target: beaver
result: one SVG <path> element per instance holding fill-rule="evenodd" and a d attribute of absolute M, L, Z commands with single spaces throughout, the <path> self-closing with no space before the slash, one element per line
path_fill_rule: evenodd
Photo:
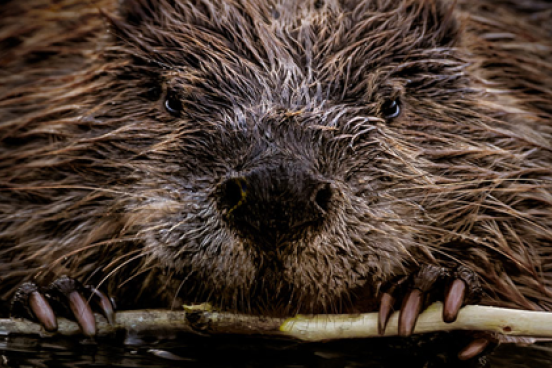
<path fill-rule="evenodd" d="M 277 316 L 301 313 L 341 313 L 379 310 L 381 333 L 392 310 L 400 310 L 400 334 L 411 335 L 417 316 L 429 300 L 445 300 L 444 319 L 453 322 L 462 304 L 471 303 L 531 310 L 552 310 L 552 5 L 549 1 L 447 0 L 90 0 L 4 1 L 0 8 L 0 291 L 4 310 L 40 321 L 48 330 L 56 330 L 55 316 L 84 308 L 89 291 L 108 317 L 113 315 L 109 295 L 123 308 L 174 307 L 184 302 L 209 302 L 221 310 Z M 85 333 L 94 335 L 94 316 L 89 311 L 77 317 Z M 463 353 L 469 358 L 487 344 L 480 339 Z"/>

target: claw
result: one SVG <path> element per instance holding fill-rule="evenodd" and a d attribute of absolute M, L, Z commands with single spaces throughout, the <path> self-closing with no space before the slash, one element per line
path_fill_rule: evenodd
<path fill-rule="evenodd" d="M 395 299 L 390 293 L 383 293 L 381 299 L 380 307 L 378 317 L 378 334 L 383 336 L 385 332 L 387 324 L 389 320 Z"/>
<path fill-rule="evenodd" d="M 93 337 L 96 333 L 95 317 L 89 305 L 85 299 L 80 293 L 76 291 L 71 291 L 67 297 L 69 301 L 69 306 L 83 332 L 86 336 Z"/>
<path fill-rule="evenodd" d="M 464 302 L 466 291 L 467 286 L 464 281 L 460 279 L 455 279 L 451 285 L 445 297 L 443 312 L 443 320 L 447 323 L 451 323 L 455 321 L 457 317 L 458 313 Z"/>
<path fill-rule="evenodd" d="M 46 331 L 50 332 L 54 332 L 58 330 L 57 320 L 52 309 L 50 305 L 44 296 L 38 291 L 33 291 L 29 297 L 29 306 L 32 312 L 36 318 L 43 326 Z"/>
<path fill-rule="evenodd" d="M 114 307 L 112 303 L 108 297 L 104 293 L 97 289 L 93 287 L 88 288 L 93 294 L 94 300 L 96 301 L 97 305 L 102 313 L 107 319 L 109 324 L 113 326 L 114 318 Z"/>
<path fill-rule="evenodd" d="M 52 282 L 47 288 L 41 289 L 33 282 L 23 283 L 17 290 L 11 301 L 10 315 L 17 318 L 25 318 L 37 321 L 42 325 L 46 331 L 53 332 L 58 330 L 57 315 L 76 321 L 86 337 L 93 337 L 96 333 L 96 325 L 95 316 L 88 302 L 93 301 L 95 306 L 106 318 L 111 325 L 114 321 L 114 303 L 102 292 L 90 286 L 84 286 L 78 281 L 67 276 L 61 276 Z"/>
<path fill-rule="evenodd" d="M 400 336 L 407 337 L 413 333 L 415 325 L 423 305 L 423 293 L 417 289 L 412 289 L 409 293 L 404 300 L 400 313 L 399 319 L 398 330 Z"/>
<path fill-rule="evenodd" d="M 485 349 L 490 343 L 489 339 L 482 338 L 474 340 L 463 349 L 462 349 L 458 355 L 458 359 L 463 361 L 471 359 L 482 353 Z"/>
<path fill-rule="evenodd" d="M 400 336 L 406 337 L 412 335 L 416 323 L 424 303 L 424 299 L 427 292 L 431 290 L 444 273 L 444 269 L 436 266 L 424 265 L 413 278 L 412 289 L 405 298 L 400 313 L 398 331 Z"/>

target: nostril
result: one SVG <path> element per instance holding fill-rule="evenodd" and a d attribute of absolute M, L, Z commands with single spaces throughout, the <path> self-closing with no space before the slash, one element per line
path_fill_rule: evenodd
<path fill-rule="evenodd" d="M 220 195 L 222 204 L 226 211 L 227 216 L 228 215 L 242 204 L 245 200 L 247 192 L 247 184 L 244 178 L 231 178 L 224 182 L 221 186 L 221 191 Z"/>
<path fill-rule="evenodd" d="M 326 182 L 326 184 L 321 185 L 318 189 L 314 198 L 314 200 L 317 206 L 325 212 L 328 211 L 333 194 L 333 191 L 330 184 Z"/>

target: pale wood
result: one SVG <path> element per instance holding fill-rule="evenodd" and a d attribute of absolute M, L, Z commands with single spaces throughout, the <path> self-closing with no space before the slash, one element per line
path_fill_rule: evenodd
<path fill-rule="evenodd" d="M 507 336 L 522 336 L 542 338 L 552 338 L 552 313 L 509 309 L 484 306 L 466 306 L 460 310 L 457 320 L 453 323 L 444 323 L 442 318 L 443 303 L 435 303 L 423 312 L 419 317 L 414 332 L 416 334 L 443 331 L 464 330 L 493 332 Z M 377 313 L 355 315 L 322 315 L 309 317 L 301 316 L 286 320 L 280 329 L 288 335 L 307 341 L 314 341 L 349 338 L 365 338 L 379 336 L 377 332 Z M 385 336 L 398 336 L 398 313 L 394 313 L 391 317 L 387 326 Z"/>

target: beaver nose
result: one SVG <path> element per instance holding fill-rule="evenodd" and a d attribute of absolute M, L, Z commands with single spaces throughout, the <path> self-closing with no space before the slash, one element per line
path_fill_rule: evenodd
<path fill-rule="evenodd" d="M 267 169 L 259 169 L 242 176 L 229 178 L 222 183 L 219 188 L 219 206 L 225 219 L 242 234 L 249 236 L 253 234 L 257 237 L 261 236 L 264 242 L 272 243 L 284 240 L 282 237 L 290 236 L 307 228 L 317 227 L 323 223 L 327 214 L 331 209 L 334 191 L 331 183 L 316 177 L 305 170 L 292 166 Z"/>

